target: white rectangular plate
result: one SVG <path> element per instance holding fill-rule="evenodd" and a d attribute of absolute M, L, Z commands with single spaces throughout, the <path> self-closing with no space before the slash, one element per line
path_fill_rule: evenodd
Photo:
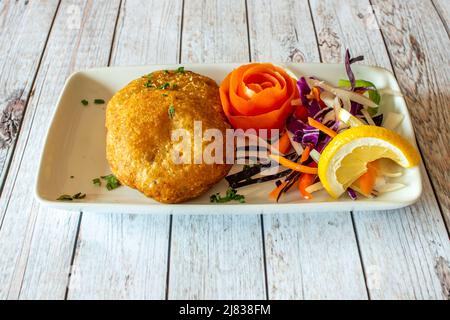
<path fill-rule="evenodd" d="M 100 98 L 107 102 L 116 92 L 132 80 L 155 70 L 168 69 L 176 69 L 179 65 L 153 65 L 147 66 L 100 68 L 77 72 L 68 79 L 58 102 L 52 122 L 49 129 L 41 160 L 36 186 L 36 198 L 46 205 L 63 209 L 129 213 L 168 214 L 223 214 L 227 213 L 242 214 L 297 213 L 303 212 L 395 209 L 412 204 L 420 197 L 422 186 L 419 168 L 408 169 L 397 181 L 406 185 L 403 189 L 384 194 L 374 199 L 367 199 L 360 197 L 356 202 L 346 197 L 334 201 L 323 191 L 314 194 L 314 199 L 309 201 L 301 199 L 295 190 L 282 197 L 278 204 L 268 199 L 268 193 L 274 188 L 274 183 L 259 184 L 239 189 L 239 193 L 245 195 L 247 203 L 210 204 L 209 195 L 218 192 L 224 193 L 227 188 L 226 180 L 222 181 L 201 197 L 185 203 L 173 205 L 159 203 L 127 187 L 121 187 L 112 191 L 93 185 L 92 179 L 104 175 L 111 174 L 105 155 L 105 113 L 106 105 L 95 105 L 93 99 Z M 404 114 L 404 120 L 396 130 L 416 146 L 413 129 L 406 105 L 395 78 L 392 73 L 382 68 L 354 65 L 353 69 L 357 79 L 364 79 L 372 82 L 382 91 L 381 112 L 392 111 Z M 283 65 L 298 76 L 309 75 L 336 84 L 339 78 L 347 78 L 343 64 L 285 64 Z M 220 84 L 224 77 L 238 64 L 184 64 L 184 68 L 210 77 Z M 84 200 L 64 202 L 55 200 L 62 194 L 73 194 L 80 192 L 88 194 Z M 90 102 L 87 107 L 81 104 L 82 99 L 86 99 Z"/>

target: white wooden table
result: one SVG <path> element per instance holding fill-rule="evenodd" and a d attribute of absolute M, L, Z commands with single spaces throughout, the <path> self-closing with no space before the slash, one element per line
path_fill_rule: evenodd
<path fill-rule="evenodd" d="M 207 0 L 61 0 L 1 0 L 0 5 L 0 178 L 0 299 L 82 299 L 91 298 L 144 299 L 267 299 L 450 299 L 450 244 L 448 234 L 450 223 L 450 89 L 450 0 L 351 0 L 225 0 L 221 1 Z M 34 181 L 45 134 L 59 94 L 67 77 L 76 70 L 105 65 L 139 65 L 157 63 L 278 61 L 313 62 L 341 62 L 347 46 L 355 54 L 364 54 L 367 64 L 378 65 L 393 71 L 401 86 L 412 115 L 423 159 L 424 192 L 420 201 L 412 207 L 386 212 L 301 213 L 291 214 L 236 216 L 189 216 L 110 214 L 57 211 L 40 206 L 33 197 Z"/>

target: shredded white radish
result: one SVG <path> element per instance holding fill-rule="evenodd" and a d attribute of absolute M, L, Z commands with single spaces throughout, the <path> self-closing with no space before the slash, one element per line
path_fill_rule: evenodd
<path fill-rule="evenodd" d="M 375 190 L 379 190 L 378 189 L 383 187 L 387 182 L 384 176 L 377 176 L 375 180 L 374 187 Z"/>
<path fill-rule="evenodd" d="M 371 100 L 367 97 L 356 92 L 350 91 L 344 89 L 336 88 L 328 84 L 323 81 L 321 81 L 314 79 L 307 79 L 307 82 L 310 87 L 315 86 L 319 87 L 327 91 L 331 92 L 343 100 L 344 107 L 347 107 L 347 100 L 353 101 L 361 104 L 369 106 L 369 107 L 378 108 L 378 105 Z"/>
<path fill-rule="evenodd" d="M 402 121 L 404 117 L 401 113 L 388 112 L 385 116 L 383 124 L 383 128 L 384 127 L 391 130 L 395 130 Z"/>
<path fill-rule="evenodd" d="M 305 191 L 309 193 L 313 193 L 321 190 L 324 188 L 321 182 L 317 182 L 317 183 L 311 185 L 306 188 L 305 187 Z"/>
<path fill-rule="evenodd" d="M 338 115 L 338 119 L 342 122 L 353 127 L 364 125 L 364 123 L 359 119 L 353 116 L 346 110 L 342 108 L 339 111 Z"/>
<path fill-rule="evenodd" d="M 320 99 L 324 102 L 326 106 L 330 108 L 334 108 L 336 102 L 335 98 L 336 96 L 330 92 L 326 91 L 323 91 L 320 95 Z"/>
<path fill-rule="evenodd" d="M 325 116 L 322 121 L 322 123 L 327 123 L 329 121 L 334 121 L 335 119 L 335 115 L 334 110 L 330 110 Z"/>
<path fill-rule="evenodd" d="M 390 159 L 383 158 L 377 160 L 377 168 L 381 175 L 391 178 L 403 176 L 403 168 Z"/>
<path fill-rule="evenodd" d="M 364 116 L 368 124 L 371 125 L 376 126 L 376 125 L 372 118 L 366 109 L 363 108 L 361 111 L 361 112 Z"/>
<path fill-rule="evenodd" d="M 312 149 L 310 152 L 310 157 L 317 163 L 319 162 L 320 158 L 320 154 L 316 149 Z"/>
<path fill-rule="evenodd" d="M 387 183 L 382 186 L 376 189 L 379 193 L 385 193 L 394 191 L 399 190 L 405 187 L 405 185 L 400 183 Z"/>
<path fill-rule="evenodd" d="M 288 130 L 286 130 L 287 133 L 292 146 L 298 155 L 301 155 L 303 152 L 303 148 L 301 144 L 296 141 L 294 141 L 294 134 Z"/>

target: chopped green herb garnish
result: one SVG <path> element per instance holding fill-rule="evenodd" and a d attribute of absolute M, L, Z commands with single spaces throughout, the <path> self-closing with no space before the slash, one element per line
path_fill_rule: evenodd
<path fill-rule="evenodd" d="M 119 180 L 112 174 L 105 176 L 101 176 L 101 178 L 107 182 L 106 186 L 109 191 L 110 191 L 117 188 L 121 186 L 121 184 Z"/>
<path fill-rule="evenodd" d="M 80 192 L 72 196 L 73 199 L 78 199 L 76 200 L 80 199 L 84 199 L 86 196 L 86 194 Z"/>
<path fill-rule="evenodd" d="M 84 98 L 82 101 L 81 99 L 81 103 L 85 106 L 86 106 L 90 103 L 86 100 Z"/>
<path fill-rule="evenodd" d="M 172 86 L 172 89 L 177 89 L 178 88 L 178 84 L 174 83 Z"/>
<path fill-rule="evenodd" d="M 59 196 L 57 199 L 57 200 L 62 201 L 71 201 L 73 200 L 72 196 L 64 194 L 64 195 Z"/>
<path fill-rule="evenodd" d="M 143 85 L 148 88 L 153 87 L 155 86 L 151 83 L 151 80 L 149 80 Z"/>
<path fill-rule="evenodd" d="M 100 187 L 101 186 L 101 182 L 100 178 L 96 178 L 92 180 L 93 184 Z"/>
<path fill-rule="evenodd" d="M 169 95 L 167 93 L 163 93 L 162 95 L 163 97 L 167 97 Z"/>
<path fill-rule="evenodd" d="M 169 73 L 169 70 L 164 70 L 164 73 L 167 74 Z"/>
<path fill-rule="evenodd" d="M 231 188 L 227 188 L 226 195 L 222 197 L 219 193 L 214 194 L 210 196 L 210 202 L 215 203 L 223 203 L 228 202 L 233 200 L 241 203 L 245 203 L 245 196 L 237 194 L 237 190 Z"/>
<path fill-rule="evenodd" d="M 185 70 L 183 66 L 179 67 L 176 71 L 178 73 L 180 73 L 184 74 L 185 72 Z"/>
<path fill-rule="evenodd" d="M 175 109 L 173 105 L 170 105 L 168 109 L 168 114 L 171 120 L 172 118 L 173 120 L 173 118 L 175 114 Z"/>
<path fill-rule="evenodd" d="M 101 99 L 95 99 L 94 102 L 96 104 L 104 104 L 105 102 L 105 100 Z"/>
<path fill-rule="evenodd" d="M 80 192 L 78 193 L 77 193 L 72 196 L 66 194 L 62 195 L 61 196 L 57 198 L 57 200 L 62 201 L 70 201 L 84 199 L 86 196 L 86 194 Z"/>
<path fill-rule="evenodd" d="M 162 85 L 157 88 L 159 89 L 166 89 L 170 87 L 170 83 L 167 82 Z"/>

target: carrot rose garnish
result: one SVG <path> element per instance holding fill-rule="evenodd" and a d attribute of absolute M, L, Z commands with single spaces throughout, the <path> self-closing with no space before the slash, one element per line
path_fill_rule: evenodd
<path fill-rule="evenodd" d="M 220 96 L 224 112 L 233 127 L 243 129 L 280 129 L 284 128 L 287 117 L 293 112 L 295 108 L 291 102 L 294 99 L 298 98 L 298 92 L 296 86 L 296 81 L 292 78 L 281 68 L 268 63 L 254 63 L 241 66 L 230 73 L 221 84 L 220 89 Z"/>

